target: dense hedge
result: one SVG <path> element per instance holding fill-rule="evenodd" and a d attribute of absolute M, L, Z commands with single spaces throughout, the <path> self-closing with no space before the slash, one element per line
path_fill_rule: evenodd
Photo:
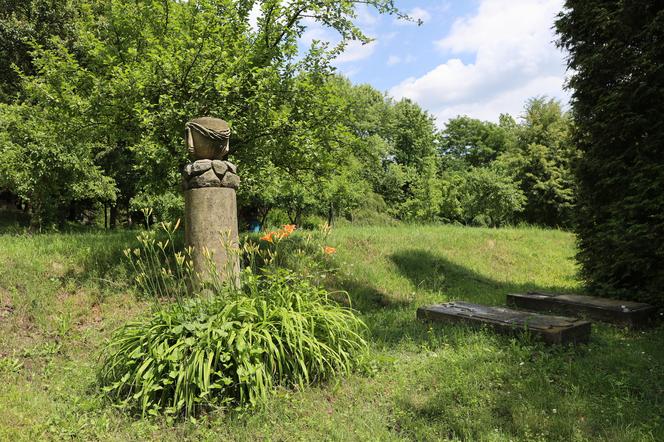
<path fill-rule="evenodd" d="M 648 0 L 633 1 L 567 0 L 557 23 L 561 46 L 569 50 L 568 64 L 572 73 L 570 85 L 573 90 L 572 107 L 577 126 L 576 142 L 583 155 L 576 172 L 578 183 L 578 215 L 579 259 L 583 274 L 590 288 L 605 296 L 632 298 L 664 305 L 664 2 Z"/>

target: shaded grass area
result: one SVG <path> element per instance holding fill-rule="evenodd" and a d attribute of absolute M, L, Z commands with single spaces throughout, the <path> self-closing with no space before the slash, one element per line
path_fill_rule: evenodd
<path fill-rule="evenodd" d="M 0 385 L 0 440 L 229 440 L 563 440 L 664 440 L 664 329 L 660 327 L 637 332 L 596 324 L 590 345 L 574 348 L 549 348 L 528 340 L 497 336 L 482 330 L 419 323 L 414 319 L 417 306 L 457 299 L 496 305 L 503 304 L 506 292 L 528 290 L 579 291 L 574 260 L 574 238 L 566 232 L 537 229 L 480 229 L 446 226 L 345 228 L 334 231 L 329 241 L 338 251 L 334 261 L 339 270 L 330 287 L 348 289 L 354 306 L 368 325 L 371 348 L 365 372 L 302 392 L 281 390 L 261 409 L 251 413 L 213 412 L 197 421 L 169 425 L 161 419 L 137 420 L 105 404 L 94 385 L 98 353 L 112 329 L 149 308 L 131 292 L 121 250 L 133 244 L 134 232 L 27 235 L 0 235 Z"/>

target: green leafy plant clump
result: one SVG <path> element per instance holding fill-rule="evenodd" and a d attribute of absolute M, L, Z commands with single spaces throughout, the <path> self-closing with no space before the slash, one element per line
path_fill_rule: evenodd
<path fill-rule="evenodd" d="M 301 387 L 328 379 L 339 373 L 348 372 L 354 367 L 357 355 L 367 345 L 361 335 L 363 324 L 350 310 L 330 299 L 328 293 L 290 270 L 272 268 L 258 273 L 247 267 L 242 274 L 242 289 L 231 289 L 211 296 L 188 299 L 157 310 L 146 319 L 130 322 L 115 332 L 106 350 L 99 379 L 109 397 L 127 408 L 142 414 L 193 415 L 204 409 L 215 407 L 249 408 L 260 404 L 276 386 Z"/>

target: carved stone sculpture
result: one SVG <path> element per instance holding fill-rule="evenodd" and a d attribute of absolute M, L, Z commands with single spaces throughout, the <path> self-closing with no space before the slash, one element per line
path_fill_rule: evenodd
<path fill-rule="evenodd" d="M 183 172 L 183 190 L 207 187 L 225 187 L 237 189 L 240 180 L 236 173 L 236 166 L 225 160 L 229 150 L 230 129 L 227 122 L 218 118 L 206 117 L 201 117 L 188 122 L 185 127 L 185 140 L 188 151 L 195 161 L 187 165 Z"/>
<path fill-rule="evenodd" d="M 230 128 L 227 122 L 221 119 L 210 117 L 201 117 L 189 121 L 185 126 L 185 140 L 187 148 L 191 156 L 196 160 L 209 159 L 216 159 L 223 160 L 228 155 L 229 149 Z"/>
<path fill-rule="evenodd" d="M 193 249 L 192 257 L 195 271 L 204 279 L 209 275 L 209 256 L 211 255 L 219 276 L 223 279 L 230 278 L 237 282 L 239 273 L 239 254 L 230 249 L 237 250 L 239 242 L 238 233 L 236 191 L 240 181 L 236 166 L 225 159 L 229 152 L 230 129 L 225 121 L 217 118 L 203 117 L 189 121 L 185 127 L 185 144 L 194 161 L 186 165 L 182 172 L 182 185 L 185 196 L 185 243 Z"/>

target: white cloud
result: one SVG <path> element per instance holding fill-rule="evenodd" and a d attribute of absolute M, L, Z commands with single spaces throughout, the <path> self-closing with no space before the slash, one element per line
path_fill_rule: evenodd
<path fill-rule="evenodd" d="M 413 99 L 437 116 L 440 126 L 448 119 L 459 114 L 465 114 L 481 119 L 497 120 L 500 113 L 506 112 L 518 116 L 526 99 L 536 95 L 546 95 L 566 101 L 568 96 L 562 89 L 565 73 L 563 55 L 554 45 L 555 34 L 552 29 L 556 15 L 562 8 L 562 0 L 482 0 L 476 13 L 469 17 L 458 19 L 453 25 L 448 35 L 435 43 L 438 49 L 449 56 L 457 55 L 418 78 L 408 78 L 391 89 L 390 93 L 397 98 L 406 97 Z M 475 55 L 473 63 L 461 60 L 471 54 Z"/>
<path fill-rule="evenodd" d="M 401 57 L 397 55 L 391 54 L 388 58 L 387 63 L 390 67 L 391 66 L 403 63 L 410 63 L 415 62 L 416 58 L 410 54 L 404 57 Z"/>
<path fill-rule="evenodd" d="M 341 39 L 337 32 L 323 25 L 311 18 L 307 18 L 302 22 L 306 26 L 306 30 L 299 40 L 299 45 L 301 50 L 307 50 L 315 40 L 329 43 L 331 47 L 340 43 Z M 335 58 L 334 63 L 337 66 L 353 62 L 357 62 L 365 59 L 371 56 L 375 51 L 378 44 L 376 40 L 371 41 L 365 44 L 358 40 L 352 40 L 347 43 L 343 52 Z M 367 11 L 362 20 L 370 20 L 370 15 Z M 349 70 L 345 70 L 346 75 L 350 76 L 353 74 L 348 74 Z M 352 73 L 356 73 L 355 69 Z"/>
<path fill-rule="evenodd" d="M 371 32 L 380 21 L 380 17 L 374 14 L 370 8 L 366 5 L 360 4 L 357 9 L 357 19 L 355 20 L 356 24 L 360 26 L 360 28 Z"/>
<path fill-rule="evenodd" d="M 396 19 L 394 23 L 398 25 L 415 25 L 419 20 L 423 23 L 428 22 L 431 18 L 431 14 L 427 10 L 420 7 L 416 7 L 411 10 L 407 12 L 407 15 L 415 21 L 408 21 Z"/>
<path fill-rule="evenodd" d="M 348 43 L 343 53 L 338 56 L 335 60 L 335 64 L 340 64 L 358 61 L 368 58 L 373 54 L 376 48 L 377 42 L 373 41 L 365 44 L 357 40 L 355 40 Z"/>
<path fill-rule="evenodd" d="M 325 42 L 330 42 L 334 44 L 338 43 L 339 39 L 338 35 L 334 34 L 330 29 L 325 27 L 313 19 L 308 18 L 302 21 L 307 28 L 299 40 L 300 49 L 306 50 L 310 47 L 314 40 Z"/>

